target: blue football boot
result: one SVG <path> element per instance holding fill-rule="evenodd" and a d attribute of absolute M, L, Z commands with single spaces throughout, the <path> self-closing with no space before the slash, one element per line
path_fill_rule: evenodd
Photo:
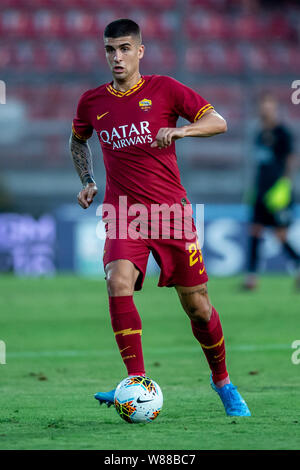
<path fill-rule="evenodd" d="M 109 407 L 113 405 L 114 405 L 114 401 L 115 389 L 112 390 L 108 392 L 99 392 L 94 395 L 94 398 L 98 400 L 100 405 L 101 405 L 104 403 Z"/>
<path fill-rule="evenodd" d="M 251 413 L 245 401 L 237 390 L 237 388 L 231 383 L 227 384 L 222 387 L 218 387 L 214 384 L 211 375 L 210 380 L 211 387 L 217 392 L 220 397 L 225 409 L 226 414 L 229 416 L 251 416 Z"/>

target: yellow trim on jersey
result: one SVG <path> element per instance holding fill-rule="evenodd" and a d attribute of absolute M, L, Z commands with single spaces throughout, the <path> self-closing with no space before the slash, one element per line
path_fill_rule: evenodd
<path fill-rule="evenodd" d="M 194 119 L 194 123 L 195 122 L 200 119 L 203 115 L 204 114 L 210 109 L 214 109 L 212 105 L 208 103 L 208 104 L 204 106 L 199 110 Z"/>
<path fill-rule="evenodd" d="M 91 137 L 92 134 L 88 137 L 87 138 L 80 135 L 76 132 L 73 122 L 72 124 L 72 131 L 75 137 L 80 140 L 85 142 L 86 141 L 87 141 L 89 137 Z"/>
<path fill-rule="evenodd" d="M 112 94 L 115 96 L 119 97 L 128 96 L 135 92 L 136 91 L 144 84 L 145 80 L 141 77 L 141 78 L 137 83 L 136 85 L 135 85 L 125 92 L 123 92 L 119 91 L 114 88 L 110 84 L 107 86 L 107 90 Z"/>
<path fill-rule="evenodd" d="M 202 344 L 200 345 L 205 349 L 211 349 L 221 345 L 222 344 L 224 340 L 224 336 L 222 336 L 221 340 L 215 344 L 210 346 L 209 346 Z"/>

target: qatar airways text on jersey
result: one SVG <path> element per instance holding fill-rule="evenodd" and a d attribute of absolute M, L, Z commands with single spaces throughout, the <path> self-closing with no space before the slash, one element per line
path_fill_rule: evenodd
<path fill-rule="evenodd" d="M 123 147 L 127 147 L 131 145 L 150 143 L 152 144 L 153 138 L 149 129 L 149 121 L 142 121 L 137 124 L 132 123 L 130 124 L 124 124 L 117 127 L 113 127 L 110 131 L 105 129 L 98 131 L 98 134 L 101 142 L 111 145 L 115 148 L 119 149 Z"/>

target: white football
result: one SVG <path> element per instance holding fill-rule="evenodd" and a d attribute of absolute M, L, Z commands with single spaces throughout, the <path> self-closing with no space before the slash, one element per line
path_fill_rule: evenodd
<path fill-rule="evenodd" d="M 114 404 L 117 412 L 121 418 L 130 423 L 143 423 L 152 422 L 158 415 L 162 409 L 163 401 L 163 394 L 158 384 L 148 377 L 138 376 L 130 376 L 120 382 L 116 389 L 114 397 Z"/>

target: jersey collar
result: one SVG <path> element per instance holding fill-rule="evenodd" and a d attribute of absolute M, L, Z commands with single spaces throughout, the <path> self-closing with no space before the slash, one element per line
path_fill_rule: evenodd
<path fill-rule="evenodd" d="M 144 84 L 145 80 L 143 76 L 141 76 L 140 80 L 132 87 L 130 89 L 125 92 L 121 92 L 121 91 L 115 89 L 112 85 L 113 82 L 110 83 L 106 88 L 110 94 L 111 93 L 113 95 L 121 98 L 125 96 L 128 96 L 134 93 L 139 89 L 140 89 L 143 84 Z"/>

